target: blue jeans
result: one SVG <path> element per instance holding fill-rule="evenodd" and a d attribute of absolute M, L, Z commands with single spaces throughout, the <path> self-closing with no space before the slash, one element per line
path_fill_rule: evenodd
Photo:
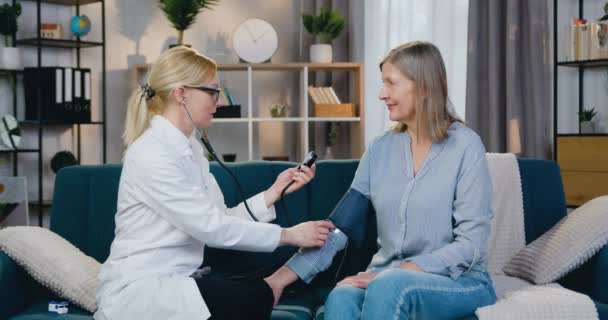
<path fill-rule="evenodd" d="M 332 290 L 325 304 L 325 319 L 329 320 L 346 319 L 380 319 L 384 320 L 395 319 L 457 319 L 472 314 L 478 308 L 495 303 L 496 297 L 489 274 L 479 268 L 474 268 L 454 280 L 447 276 L 401 269 L 390 269 L 383 271 L 373 280 L 369 284 L 367 289 L 361 289 L 348 285 L 337 287 Z"/>

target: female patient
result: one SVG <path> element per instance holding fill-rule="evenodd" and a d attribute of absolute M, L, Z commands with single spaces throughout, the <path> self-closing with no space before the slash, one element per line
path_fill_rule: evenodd
<path fill-rule="evenodd" d="M 459 318 L 474 312 L 476 308 L 495 303 L 495 293 L 486 269 L 487 245 L 492 215 L 491 204 L 491 184 L 483 145 L 478 135 L 464 125 L 449 108 L 445 67 L 439 51 L 434 45 L 424 42 L 413 42 L 398 47 L 390 51 L 380 64 L 383 85 L 379 97 L 385 104 L 391 121 L 399 122 L 394 128 L 379 135 L 369 146 L 360 163 L 351 187 L 330 218 L 343 232 L 330 234 L 330 238 L 321 249 L 302 250 L 267 280 L 278 297 L 286 285 L 300 278 L 309 283 L 318 272 L 328 267 L 335 252 L 344 247 L 347 236 L 352 243 L 360 234 L 362 217 L 372 205 L 377 215 L 379 251 L 375 254 L 366 272 L 343 279 L 330 294 L 326 302 L 326 319 L 442 319 Z"/>

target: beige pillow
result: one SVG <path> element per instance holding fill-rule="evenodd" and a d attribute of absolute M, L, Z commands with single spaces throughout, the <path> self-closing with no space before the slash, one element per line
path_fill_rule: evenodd
<path fill-rule="evenodd" d="M 505 274 L 522 278 L 537 284 L 547 284 L 557 280 L 584 263 L 608 243 L 608 196 L 601 196 L 590 201 L 573 211 L 561 220 L 547 232 L 520 251 L 503 268 Z"/>
<path fill-rule="evenodd" d="M 61 297 L 66 299 L 90 312 L 94 312 L 97 308 L 95 297 L 98 285 L 98 275 L 100 267 L 100 263 L 85 254 L 66 240 L 48 229 L 37 227 L 11 227 L 0 230 L 0 248 L 35 279 Z"/>

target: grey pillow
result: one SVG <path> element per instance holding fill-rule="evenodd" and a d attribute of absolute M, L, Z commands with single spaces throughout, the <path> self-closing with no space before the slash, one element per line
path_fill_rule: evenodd
<path fill-rule="evenodd" d="M 48 229 L 37 227 L 22 227 L 11 227 L 0 230 L 0 248 L 35 279 L 58 295 L 90 312 L 94 312 L 97 308 L 95 297 L 98 285 L 98 275 L 100 267 L 100 263 L 85 254 L 66 240 Z"/>
<path fill-rule="evenodd" d="M 557 280 L 584 263 L 608 243 L 608 196 L 601 196 L 590 201 L 570 213 L 544 234 L 517 253 L 505 266 L 503 270 L 507 275 L 514 276 L 530 281 L 536 284 L 547 284 Z"/>

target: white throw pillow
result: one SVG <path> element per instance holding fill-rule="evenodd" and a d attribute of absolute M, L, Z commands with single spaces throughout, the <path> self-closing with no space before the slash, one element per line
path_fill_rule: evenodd
<path fill-rule="evenodd" d="M 94 312 L 97 308 L 95 297 L 98 285 L 98 275 L 100 267 L 100 263 L 85 254 L 66 240 L 48 229 L 37 227 L 25 227 L 11 227 L 0 230 L 0 248 L 35 279 L 61 297 L 66 299 L 90 312 Z"/>
<path fill-rule="evenodd" d="M 503 269 L 505 274 L 522 278 L 537 284 L 547 284 L 557 280 L 584 263 L 608 243 L 608 196 L 601 196 L 586 203 L 570 213 L 543 235 L 528 245 L 514 256 Z"/>

